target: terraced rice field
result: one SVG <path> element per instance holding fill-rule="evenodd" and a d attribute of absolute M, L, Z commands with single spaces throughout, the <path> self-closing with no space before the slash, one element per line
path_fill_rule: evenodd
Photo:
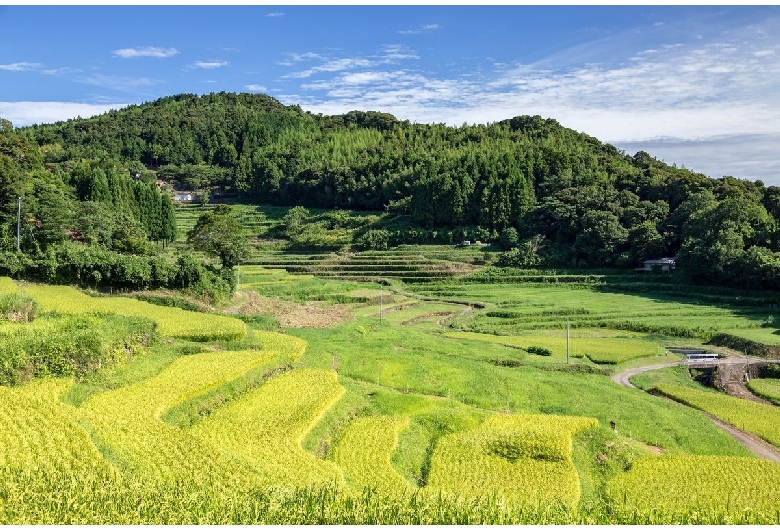
<path fill-rule="evenodd" d="M 432 458 L 428 489 L 456 495 L 476 496 L 493 494 L 516 502 L 534 504 L 552 502 L 559 502 L 573 506 L 577 504 L 580 494 L 579 477 L 571 459 L 572 451 L 571 436 L 577 432 L 595 426 L 598 422 L 591 418 L 566 417 L 550 415 L 493 415 L 476 429 L 449 435 L 439 440 Z"/>
<path fill-rule="evenodd" d="M 391 457 L 397 446 L 399 434 L 409 426 L 409 417 L 370 416 L 356 419 L 348 425 L 333 452 L 333 461 L 343 470 L 344 474 L 356 487 L 374 489 L 380 493 L 392 496 L 403 494 L 414 489 L 392 466 Z"/>
<path fill-rule="evenodd" d="M 173 307 L 165 307 L 123 297 L 91 297 L 67 286 L 31 285 L 24 288 L 24 291 L 34 298 L 44 311 L 57 311 L 63 313 L 78 313 L 101 312 L 144 317 L 154 320 L 158 326 L 158 330 L 162 335 L 196 341 L 225 340 L 240 340 L 246 336 L 246 326 L 242 321 L 227 316 L 215 314 L 196 313 Z"/>
<path fill-rule="evenodd" d="M 437 524 L 575 523 L 780 522 L 776 488 L 779 467 L 736 455 L 748 454 L 698 411 L 612 384 L 605 372 L 662 354 L 658 334 L 700 338 L 721 329 L 757 330 L 768 315 L 762 306 L 704 303 L 708 295 L 721 300 L 729 294 L 676 295 L 601 291 L 610 279 L 556 274 L 514 283 L 474 283 L 473 278 L 401 285 L 391 269 L 404 260 L 418 268 L 414 255 L 452 265 L 464 250 L 461 272 L 472 267 L 477 250 L 422 247 L 350 256 L 370 277 L 395 278 L 389 285 L 327 280 L 324 269 L 307 275 L 244 264 L 240 288 L 298 304 L 347 305 L 355 318 L 331 328 L 289 328 L 286 333 L 270 333 L 227 316 L 183 311 L 123 298 L 91 297 L 67 287 L 25 286 L 45 311 L 126 313 L 154 319 L 162 336 L 176 339 L 177 354 L 127 384 L 114 379 L 71 407 L 60 398 L 75 387 L 71 379 L 37 381 L 0 392 L 0 523 L 144 524 L 369 523 Z M 777 407 L 758 406 L 695 388 L 658 385 L 661 391 L 779 444 Z M 566 365 L 565 317 L 572 321 L 572 367 Z M 518 350 L 544 346 L 553 354 L 544 358 Z M 168 419 L 173 410 L 190 410 L 187 422 Z M 505 358 L 524 360 L 512 369 L 493 361 Z M 17 288 L 15 283 L 0 279 L 0 292 Z M 184 339 L 212 342 L 208 345 L 180 344 Z M 606 427 L 612 419 L 620 425 L 619 434 Z M 377 319 L 381 292 L 384 318 Z M 669 454 L 644 456 L 656 449 Z"/>
<path fill-rule="evenodd" d="M 99 444 L 111 448 L 112 457 L 119 466 L 131 474 L 159 484 L 194 481 L 193 488 L 200 480 L 210 484 L 216 482 L 227 488 L 252 483 L 253 471 L 208 442 L 202 442 L 163 422 L 160 418 L 165 411 L 189 397 L 235 378 L 270 358 L 273 354 L 252 350 L 240 352 L 219 352 L 198 354 L 180 358 L 158 376 L 144 382 L 94 396 L 78 409 L 78 417 L 87 423 Z"/>
<path fill-rule="evenodd" d="M 433 252 L 418 249 L 402 249 L 383 252 L 367 251 L 347 254 L 323 253 L 319 254 L 307 253 L 294 253 L 278 251 L 258 254 L 247 263 L 270 269 L 283 269 L 290 273 L 301 274 L 309 274 L 320 278 L 346 280 L 380 278 L 398 280 L 406 282 L 422 282 L 465 275 L 475 269 L 467 263 L 451 261 L 451 252 L 440 256 Z"/>
<path fill-rule="evenodd" d="M 780 498 L 777 494 L 777 485 L 780 480 L 780 465 L 772 462 L 750 458 L 714 456 L 674 455 L 645 456 L 634 462 L 630 470 L 612 480 L 608 485 L 607 494 L 622 509 L 635 510 L 650 517 L 655 515 L 659 521 L 677 515 L 713 512 L 730 513 L 780 512 Z"/>
<path fill-rule="evenodd" d="M 343 485 L 342 471 L 333 463 L 320 460 L 302 449 L 301 442 L 312 425 L 343 396 L 344 390 L 337 382 L 335 371 L 298 369 L 285 374 L 275 377 L 242 399 L 228 404 L 212 415 L 192 428 L 189 433 L 194 439 L 209 443 L 214 443 L 223 450 L 238 458 L 258 473 L 260 482 L 267 486 L 290 487 L 323 486 L 328 484 Z"/>
<path fill-rule="evenodd" d="M 700 301 L 694 293 L 687 297 L 673 297 L 600 291 L 585 284 L 562 285 L 548 284 L 474 284 L 463 282 L 413 286 L 414 291 L 423 295 L 439 297 L 444 299 L 487 303 L 491 305 L 487 310 L 477 313 L 460 323 L 463 328 L 477 332 L 503 334 L 516 334 L 527 330 L 542 329 L 565 329 L 567 317 L 572 328 L 603 328 L 695 338 L 707 339 L 715 333 L 727 330 L 759 328 L 773 309 L 736 305 L 731 307 L 708 305 Z"/>

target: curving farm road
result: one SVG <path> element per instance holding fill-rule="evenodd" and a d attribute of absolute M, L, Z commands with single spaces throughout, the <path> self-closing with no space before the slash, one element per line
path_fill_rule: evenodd
<path fill-rule="evenodd" d="M 707 413 L 708 417 L 719 427 L 758 457 L 776 462 L 780 465 L 780 453 L 777 449 L 755 436 L 737 429 L 731 425 L 726 423 Z M 677 361 L 628 369 L 622 372 L 612 375 L 611 379 L 620 385 L 631 388 L 637 388 L 628 380 L 633 376 L 643 372 L 658 369 L 674 366 L 683 363 L 683 361 Z"/>
<path fill-rule="evenodd" d="M 684 361 L 674 361 L 665 363 L 646 366 L 628 369 L 622 372 L 612 375 L 611 379 L 620 385 L 632 388 L 637 388 L 628 380 L 633 376 L 643 372 L 658 369 L 674 366 L 682 363 Z"/>

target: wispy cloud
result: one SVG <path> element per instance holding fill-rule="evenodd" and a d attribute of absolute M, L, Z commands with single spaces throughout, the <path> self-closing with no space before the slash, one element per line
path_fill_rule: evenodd
<path fill-rule="evenodd" d="M 112 109 L 124 108 L 129 103 L 99 104 L 60 102 L 19 101 L 21 102 L 0 102 L 0 115 L 11 121 L 16 126 L 25 126 L 34 124 L 51 123 L 71 119 L 77 116 L 85 118 L 105 113 Z"/>
<path fill-rule="evenodd" d="M 65 75 L 69 74 L 82 72 L 82 70 L 77 68 L 65 67 L 53 69 L 46 69 L 39 71 L 43 74 L 48 75 Z"/>
<path fill-rule="evenodd" d="M 163 81 L 152 79 L 146 77 L 140 78 L 121 76 L 98 74 L 93 74 L 92 76 L 77 78 L 76 81 L 83 83 L 100 86 L 106 88 L 119 91 L 133 91 L 143 87 L 162 83 Z"/>
<path fill-rule="evenodd" d="M 166 58 L 174 56 L 180 53 L 176 48 L 163 48 L 146 46 L 148 47 L 130 48 L 126 48 L 114 50 L 113 55 L 118 57 L 125 58 L 150 57 L 157 58 Z"/>
<path fill-rule="evenodd" d="M 212 69 L 219 68 L 225 66 L 229 64 L 229 62 L 222 60 L 212 60 L 208 61 L 197 61 L 191 65 L 191 68 Z"/>
<path fill-rule="evenodd" d="M 27 71 L 36 70 L 42 68 L 44 65 L 40 63 L 22 62 L 16 62 L 18 63 L 4 64 L 0 64 L 0 70 L 11 71 Z"/>
<path fill-rule="evenodd" d="M 424 24 L 412 29 L 402 30 L 397 32 L 400 34 L 404 34 L 405 35 L 426 33 L 432 31 L 437 30 L 442 28 L 439 24 Z"/>
<path fill-rule="evenodd" d="M 286 59 L 277 63 L 282 66 L 291 66 L 296 63 L 304 61 L 314 60 L 322 58 L 322 55 L 316 53 L 310 52 L 304 53 L 286 53 Z"/>
<path fill-rule="evenodd" d="M 270 12 L 263 16 L 265 17 L 269 17 L 273 18 L 285 16 L 285 13 L 281 12 Z"/>
<path fill-rule="evenodd" d="M 401 60 L 414 59 L 419 59 L 419 57 L 416 53 L 401 45 L 395 44 L 391 45 L 387 45 L 383 46 L 379 59 L 381 63 L 394 63 Z"/>
<path fill-rule="evenodd" d="M 265 86 L 257 84 L 249 84 L 244 86 L 245 90 L 252 92 L 266 92 L 269 90 Z"/>
<path fill-rule="evenodd" d="M 372 61 L 364 58 L 342 58 L 324 62 L 324 63 L 306 70 L 289 74 L 284 77 L 301 78 L 307 78 L 319 72 L 336 72 L 351 69 L 358 67 L 366 67 L 372 65 Z"/>
<path fill-rule="evenodd" d="M 345 57 L 335 58 L 309 52 L 301 54 L 288 53 L 288 61 L 279 64 L 285 66 L 291 66 L 296 63 L 304 61 L 320 61 L 320 64 L 304 70 L 285 74 L 283 78 L 308 78 L 318 73 L 339 72 L 363 67 L 366 68 L 380 65 L 395 64 L 402 60 L 419 59 L 418 55 L 401 45 L 384 45 L 378 54 L 362 57 Z"/>

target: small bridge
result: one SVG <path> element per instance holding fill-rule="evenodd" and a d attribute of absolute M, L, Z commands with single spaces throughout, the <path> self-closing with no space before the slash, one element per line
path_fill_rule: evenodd
<path fill-rule="evenodd" d="M 685 363 L 688 368 L 702 369 L 717 368 L 719 365 L 720 359 L 717 353 L 692 353 L 687 355 Z"/>
<path fill-rule="evenodd" d="M 718 354 L 696 349 L 669 349 L 671 352 L 685 355 L 686 357 L 684 364 L 690 369 L 717 369 L 721 361 L 721 360 Z"/>

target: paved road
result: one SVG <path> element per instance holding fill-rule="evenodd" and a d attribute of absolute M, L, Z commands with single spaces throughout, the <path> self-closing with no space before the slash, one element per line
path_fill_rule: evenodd
<path fill-rule="evenodd" d="M 757 457 L 773 461 L 780 464 L 780 453 L 777 449 L 755 436 L 751 434 L 743 432 L 711 415 L 707 414 L 714 423 L 753 453 Z M 683 361 L 671 362 L 629 369 L 611 376 L 611 379 L 617 383 L 630 388 L 637 388 L 629 382 L 629 378 L 637 374 L 647 371 L 669 367 L 682 363 Z M 745 362 L 744 358 L 737 358 L 730 360 L 729 364 L 734 363 Z M 726 361 L 726 359 L 719 361 L 721 362 Z"/>
<path fill-rule="evenodd" d="M 642 372 L 664 368 L 674 366 L 683 362 L 681 361 L 674 361 L 665 363 L 646 366 L 628 369 L 617 374 L 612 375 L 611 379 L 620 385 L 632 388 L 637 388 L 629 380 L 629 378 Z"/>

